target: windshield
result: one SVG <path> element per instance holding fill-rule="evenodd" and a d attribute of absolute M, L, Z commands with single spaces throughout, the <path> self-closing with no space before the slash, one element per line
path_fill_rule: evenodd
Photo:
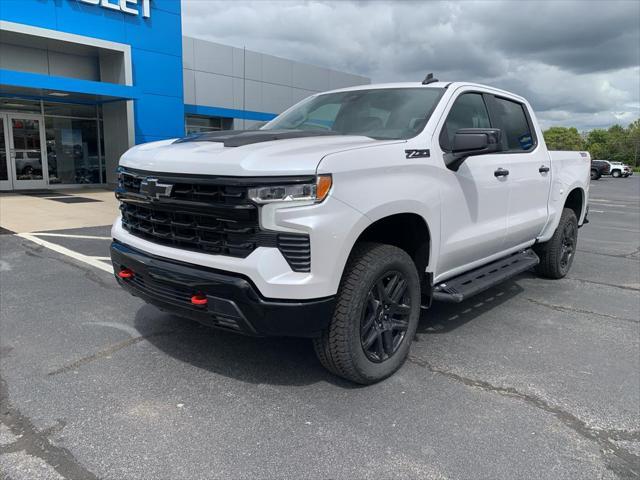
<path fill-rule="evenodd" d="M 406 139 L 416 136 L 424 127 L 443 90 L 439 88 L 394 88 L 390 89 L 372 89 L 322 94 L 308 98 L 262 127 L 262 130 L 281 130 L 285 129 L 306 130 L 325 130 L 340 135 L 362 135 L 378 139 Z"/>

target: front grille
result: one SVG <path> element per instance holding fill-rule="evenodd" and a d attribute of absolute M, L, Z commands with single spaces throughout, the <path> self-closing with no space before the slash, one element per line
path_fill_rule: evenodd
<path fill-rule="evenodd" d="M 234 211 L 222 213 L 204 212 L 200 213 L 148 204 L 139 204 L 123 202 L 121 206 L 124 228 L 135 235 L 157 243 L 185 249 L 204 251 L 210 253 L 246 258 L 257 246 L 275 246 L 273 235 L 262 233 L 259 228 L 256 211 Z"/>
<path fill-rule="evenodd" d="M 293 271 L 310 272 L 310 247 L 309 236 L 305 234 L 284 234 L 260 229 L 258 207 L 247 198 L 248 187 L 256 185 L 255 181 L 242 184 L 243 179 L 236 177 L 181 177 L 173 175 L 121 170 L 116 196 L 121 201 L 122 227 L 131 234 L 152 242 L 177 248 L 214 254 L 245 258 L 259 246 L 279 248 Z M 148 184 L 151 178 L 161 194 L 156 196 L 154 191 L 141 194 L 141 185 L 145 179 Z"/>

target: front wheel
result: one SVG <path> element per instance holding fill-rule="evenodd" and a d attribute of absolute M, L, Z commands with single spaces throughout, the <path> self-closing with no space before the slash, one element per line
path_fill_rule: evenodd
<path fill-rule="evenodd" d="M 335 310 L 329 326 L 314 342 L 314 348 L 322 365 L 334 374 L 351 381 L 362 384 L 373 384 L 391 375 L 400 368 L 405 361 L 419 321 L 420 311 L 420 282 L 415 264 L 407 253 L 395 246 L 373 243 L 364 243 L 356 245 L 348 262 L 339 288 Z"/>
<path fill-rule="evenodd" d="M 597 180 L 599 179 L 601 175 L 599 174 L 598 170 L 594 169 L 592 169 L 591 172 L 591 177 L 590 175 L 591 180 Z"/>
<path fill-rule="evenodd" d="M 620 178 L 621 176 L 621 172 L 619 170 L 615 170 L 610 174 L 615 178 Z"/>
<path fill-rule="evenodd" d="M 578 221 L 575 213 L 572 209 L 564 208 L 559 224 L 550 240 L 542 244 L 534 245 L 533 249 L 537 253 L 540 258 L 540 262 L 535 271 L 540 275 L 548 278 L 557 279 L 563 278 L 569 271 L 575 256 L 577 247 L 578 225 Z"/>

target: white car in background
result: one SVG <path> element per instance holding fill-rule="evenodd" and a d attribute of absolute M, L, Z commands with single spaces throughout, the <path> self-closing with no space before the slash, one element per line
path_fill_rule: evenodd
<path fill-rule="evenodd" d="M 632 170 L 629 166 L 624 164 L 621 162 L 614 162 L 608 161 L 611 167 L 610 171 L 610 175 L 615 178 L 625 178 L 632 175 Z"/>

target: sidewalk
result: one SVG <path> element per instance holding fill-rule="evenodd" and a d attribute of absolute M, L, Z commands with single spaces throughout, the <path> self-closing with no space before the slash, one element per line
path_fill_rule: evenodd
<path fill-rule="evenodd" d="M 113 222 L 118 214 L 118 203 L 111 189 L 72 189 L 70 190 L 40 191 L 34 192 L 29 191 L 6 193 L 0 194 L 0 227 L 14 233 L 23 233 L 109 225 Z"/>

